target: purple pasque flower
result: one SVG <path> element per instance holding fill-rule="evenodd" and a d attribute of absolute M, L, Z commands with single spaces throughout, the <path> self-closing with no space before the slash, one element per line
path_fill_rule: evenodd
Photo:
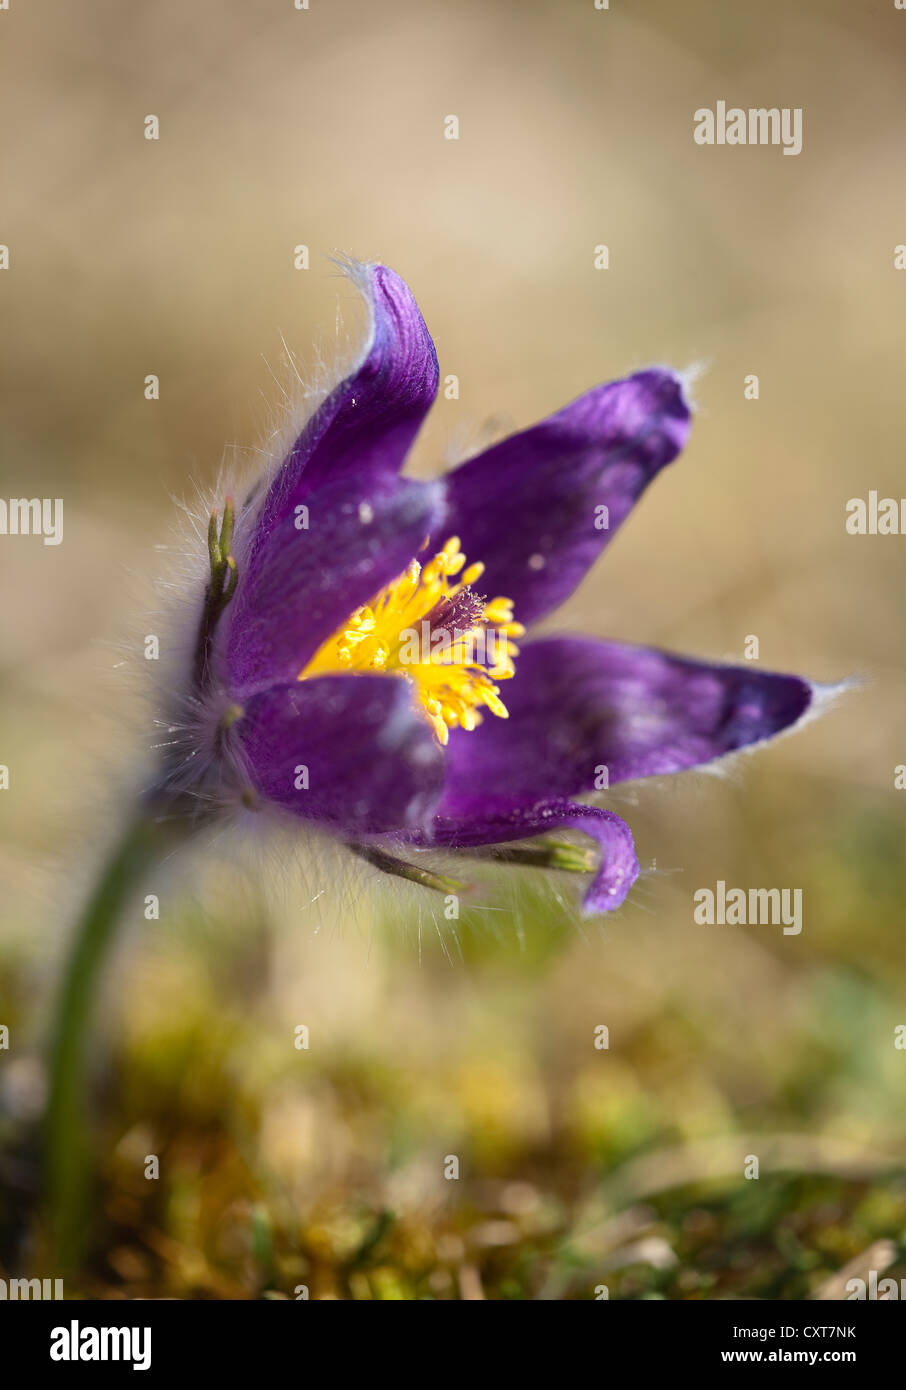
<path fill-rule="evenodd" d="M 656 367 L 593 389 L 547 419 L 468 460 L 437 483 L 401 478 L 401 467 L 438 389 L 435 349 L 409 288 L 385 266 L 353 271 L 370 309 L 371 333 L 361 362 L 315 411 L 272 476 L 264 479 L 234 519 L 228 505 L 220 535 L 212 517 L 211 572 L 196 650 L 195 685 L 208 777 L 252 807 L 273 806 L 329 831 L 382 867 L 430 882 L 405 856 L 427 846 L 573 868 L 595 863 L 548 838 L 561 828 L 583 831 L 601 851 L 583 904 L 590 913 L 619 907 L 639 872 L 630 829 L 616 813 L 588 802 L 604 785 L 681 771 L 770 738 L 802 718 L 812 703 L 812 687 L 799 677 L 699 662 L 645 648 L 575 636 L 543 636 L 518 647 L 515 642 L 571 594 L 655 475 L 679 454 L 689 436 L 690 412 L 679 377 Z"/>

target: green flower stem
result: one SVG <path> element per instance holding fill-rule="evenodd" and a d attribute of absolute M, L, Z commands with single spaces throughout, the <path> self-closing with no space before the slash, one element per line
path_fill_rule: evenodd
<path fill-rule="evenodd" d="M 76 1269 L 85 1241 L 90 1178 L 86 1072 L 92 1016 L 106 957 L 113 941 L 119 919 L 149 868 L 185 833 L 189 823 L 186 819 L 162 819 L 148 806 L 132 820 L 104 866 L 75 929 L 61 984 L 49 1061 L 49 1084 L 45 1136 L 45 1186 L 49 1235 L 55 1270 L 61 1274 Z"/>

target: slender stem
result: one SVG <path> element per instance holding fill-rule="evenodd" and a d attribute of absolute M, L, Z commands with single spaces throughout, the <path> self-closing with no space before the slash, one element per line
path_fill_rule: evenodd
<path fill-rule="evenodd" d="M 76 1268 L 85 1238 L 85 1214 L 90 1185 L 90 1174 L 86 1092 L 86 1065 L 91 1018 L 104 964 L 122 912 L 145 872 L 157 859 L 183 821 L 159 821 L 150 810 L 143 810 L 130 822 L 103 869 L 76 926 L 61 982 L 49 1062 L 49 1090 L 45 1124 L 46 1200 L 55 1270 L 61 1274 Z"/>

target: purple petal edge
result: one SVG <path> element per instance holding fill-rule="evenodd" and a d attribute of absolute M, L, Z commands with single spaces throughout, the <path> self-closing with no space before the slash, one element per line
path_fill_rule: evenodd
<path fill-rule="evenodd" d="M 653 368 L 596 388 L 548 418 L 467 461 L 447 475 L 447 534 L 457 534 L 468 559 L 486 565 L 482 583 L 488 593 L 512 598 L 517 620 L 529 625 L 563 602 L 576 588 L 657 473 L 680 453 L 688 437 L 692 418 L 680 377 L 665 369 Z"/>
<path fill-rule="evenodd" d="M 588 915 L 612 911 L 621 906 L 640 872 L 630 828 L 615 812 L 562 800 L 547 800 L 533 805 L 503 807 L 490 805 L 476 806 L 473 814 L 457 819 L 440 816 L 433 820 L 429 829 L 408 838 L 423 847 L 466 848 L 504 843 L 529 838 L 564 827 L 582 832 L 596 841 L 601 849 L 601 863 L 583 899 L 583 912 Z"/>
<path fill-rule="evenodd" d="M 328 395 L 295 438 L 254 519 L 253 550 L 285 516 L 323 485 L 349 474 L 366 479 L 375 472 L 397 474 L 436 395 L 439 376 L 435 347 L 411 291 L 401 277 L 387 267 L 349 262 L 343 267 L 361 294 L 369 313 L 369 334 L 359 363 Z"/>
<path fill-rule="evenodd" d="M 518 802 L 541 796 L 590 795 L 617 782 L 684 771 L 765 741 L 794 726 L 813 706 L 815 694 L 809 683 L 799 677 L 760 670 L 754 666 L 735 667 L 698 662 L 655 649 L 583 638 L 553 637 L 524 644 L 516 661 L 516 676 L 502 691 L 510 715 L 506 721 L 487 719 L 472 733 L 453 732 L 448 751 L 446 792 L 440 813 L 458 815 L 471 806 L 477 777 L 499 797 Z"/>

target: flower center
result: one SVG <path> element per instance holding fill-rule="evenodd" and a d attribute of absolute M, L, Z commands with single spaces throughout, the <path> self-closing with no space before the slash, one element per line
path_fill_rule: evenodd
<path fill-rule="evenodd" d="M 504 719 L 508 716 L 495 682 L 514 676 L 513 657 L 519 653 L 511 639 L 523 635 L 524 627 L 513 620 L 513 603 L 503 596 L 488 601 L 473 589 L 485 569 L 481 562 L 467 566 L 458 537 L 451 537 L 424 567 L 414 559 L 400 576 L 382 589 L 369 603 L 357 609 L 339 630 L 323 643 L 297 679 L 339 672 L 380 672 L 407 678 L 412 684 L 439 741 L 446 745 L 450 728 L 474 729 L 481 721 L 483 708 Z"/>

